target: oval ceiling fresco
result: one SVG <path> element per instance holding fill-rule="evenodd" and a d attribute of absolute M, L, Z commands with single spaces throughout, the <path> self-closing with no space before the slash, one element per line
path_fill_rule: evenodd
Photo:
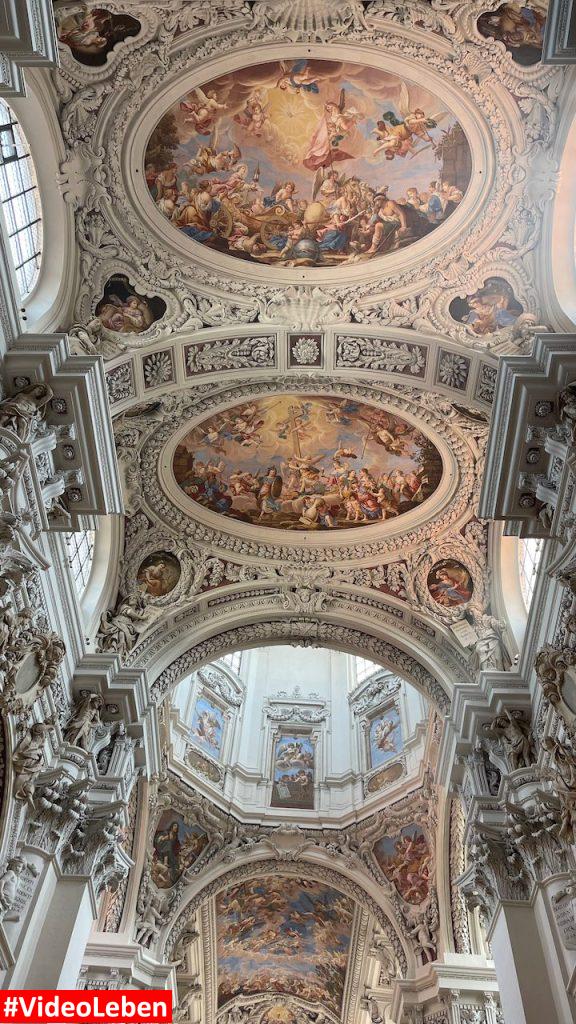
<path fill-rule="evenodd" d="M 442 459 L 436 447 L 413 425 L 389 412 L 345 398 L 281 394 L 244 403 L 210 418 L 190 430 L 179 443 L 173 456 L 173 472 L 180 489 L 196 502 L 218 514 L 255 525 L 287 530 L 326 530 L 363 527 L 397 517 L 421 505 L 434 492 L 442 476 Z"/>
<path fill-rule="evenodd" d="M 382 70 L 342 61 L 296 59 L 263 63 L 230 72 L 188 92 L 166 112 L 149 139 L 145 160 L 146 183 L 157 208 L 171 225 L 190 240 L 240 259 L 281 267 L 310 266 L 335 267 L 363 262 L 413 244 L 443 223 L 460 204 L 471 175 L 471 151 L 461 126 L 444 102 L 427 90 Z"/>

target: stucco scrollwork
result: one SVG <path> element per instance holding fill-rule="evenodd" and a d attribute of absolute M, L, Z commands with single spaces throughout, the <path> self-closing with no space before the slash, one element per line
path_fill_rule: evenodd
<path fill-rule="evenodd" d="M 382 704 L 398 693 L 401 683 L 399 677 L 380 671 L 360 685 L 349 695 L 348 699 L 351 709 L 356 716 L 361 716 Z"/>
<path fill-rule="evenodd" d="M 17 712 L 29 708 L 39 695 L 55 681 L 65 654 L 65 646 L 58 634 L 42 629 L 37 623 L 37 616 L 27 609 L 15 614 L 5 609 L 0 615 L 0 704 L 6 711 Z"/>
<path fill-rule="evenodd" d="M 576 661 L 576 653 L 570 649 L 558 649 L 551 645 L 547 645 L 539 651 L 535 661 L 536 675 L 545 697 L 552 705 L 563 720 L 569 735 L 574 735 L 576 724 L 576 713 L 566 699 L 564 689 L 567 681 L 566 677 L 570 672 L 570 692 L 574 686 L 571 677 L 571 673 Z"/>
<path fill-rule="evenodd" d="M 479 270 L 478 251 L 484 252 L 482 272 L 494 276 L 504 257 L 509 273 L 523 278 L 521 300 L 526 318 L 515 332 L 476 338 L 465 327 L 460 333 L 475 345 L 524 344 L 538 316 L 538 300 L 534 287 L 534 267 L 525 258 L 538 234 L 544 208 L 552 195 L 555 170 L 549 152 L 564 82 L 563 69 L 519 67 L 502 45 L 486 39 L 476 30 L 477 10 L 474 4 L 410 5 L 385 0 L 366 5 L 353 0 L 337 5 L 300 0 L 288 9 L 276 0 L 211 5 L 170 0 L 169 5 L 148 4 L 139 33 L 115 46 L 102 68 L 82 66 L 63 46 L 61 70 L 54 75 L 64 133 L 70 147 L 93 146 L 94 157 L 84 152 L 78 169 L 70 148 L 65 173 L 68 200 L 78 207 L 88 161 L 109 167 L 107 184 L 114 196 L 114 217 L 95 193 L 91 199 L 92 208 L 106 220 L 106 237 L 98 238 L 80 214 L 77 227 L 84 246 L 79 321 L 83 321 L 90 279 L 112 269 L 113 260 L 127 258 L 132 274 L 140 273 L 145 294 L 158 294 L 160 280 L 175 301 L 163 324 L 170 330 L 217 323 L 279 322 L 279 316 L 297 329 L 352 319 L 415 326 L 437 320 L 443 333 L 459 337 L 460 326 L 426 294 L 448 283 L 467 292 Z M 141 195 L 136 203 L 128 198 L 142 160 L 134 148 L 135 165 L 127 171 L 123 146 L 133 148 L 131 132 L 144 125 L 143 138 L 149 134 L 150 104 L 166 83 L 166 68 L 183 81 L 207 60 L 223 60 L 230 54 L 249 60 L 255 30 L 261 41 L 288 46 L 294 42 L 329 43 L 368 63 L 384 50 L 431 69 L 447 82 L 462 107 L 473 103 L 478 119 L 465 125 L 485 163 L 485 187 L 475 190 L 484 207 L 465 201 L 457 237 L 426 258 L 426 278 L 423 290 L 421 261 L 397 254 L 387 257 L 384 275 L 365 264 L 351 267 L 351 280 L 342 285 L 334 275 L 319 286 L 324 298 L 304 311 L 299 302 L 309 303 L 313 290 L 287 278 L 283 284 L 296 289 L 294 309 L 284 307 L 286 288 L 279 288 L 274 274 L 259 278 L 239 272 L 224 275 L 216 260 L 197 250 L 184 262 L 161 237 L 151 250 Z M 136 346 L 146 342 L 147 335 L 129 340 Z M 520 106 L 508 102 L 509 95 L 519 99 Z M 181 46 L 182 33 L 187 34 L 187 46 Z"/>
<path fill-rule="evenodd" d="M 312 41 L 325 42 L 347 34 L 351 28 L 367 29 L 362 4 L 357 0 L 343 0 L 336 10 L 330 0 L 296 0 L 289 8 L 280 0 L 256 0 L 253 6 L 252 13 L 255 29 L 270 29 L 280 37 L 284 36 L 296 42 L 303 41 Z"/>

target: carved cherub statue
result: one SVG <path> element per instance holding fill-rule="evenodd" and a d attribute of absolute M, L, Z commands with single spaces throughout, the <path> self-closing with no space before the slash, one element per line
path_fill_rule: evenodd
<path fill-rule="evenodd" d="M 28 869 L 35 878 L 38 874 L 38 870 L 33 864 L 24 860 L 20 855 L 9 859 L 6 868 L 0 876 L 0 920 L 17 921 L 20 917 L 12 912 L 17 896 L 19 881 L 24 870 Z"/>
<path fill-rule="evenodd" d="M 139 920 L 136 922 L 135 935 L 135 941 L 143 946 L 149 947 L 158 937 L 163 920 L 162 909 L 163 902 L 161 898 L 150 892 L 144 904 Z"/>
<path fill-rule="evenodd" d="M 416 955 L 420 955 L 424 964 L 436 960 L 436 946 L 431 928 L 424 914 L 416 919 L 409 931 L 410 936 L 415 940 L 414 946 Z"/>

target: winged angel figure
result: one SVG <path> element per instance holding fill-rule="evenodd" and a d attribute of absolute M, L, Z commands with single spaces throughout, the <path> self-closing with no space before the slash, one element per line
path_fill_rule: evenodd
<path fill-rule="evenodd" d="M 412 106 L 407 86 L 402 82 L 399 105 L 402 116 L 401 120 L 390 110 L 384 112 L 381 119 L 377 121 L 377 127 L 370 133 L 377 137 L 378 143 L 374 152 L 376 154 L 383 152 L 387 160 L 393 160 L 396 156 L 412 158 L 429 147 L 436 148 L 436 143 L 430 132 L 437 127 L 448 115 L 447 110 L 429 115 L 421 108 Z"/>
<path fill-rule="evenodd" d="M 226 104 L 218 101 L 215 90 L 209 90 L 206 94 L 201 88 L 196 87 L 187 99 L 181 101 L 180 109 L 186 112 L 185 123 L 191 123 L 198 134 L 206 136 L 211 135 L 218 117 L 218 112 L 226 109 Z"/>

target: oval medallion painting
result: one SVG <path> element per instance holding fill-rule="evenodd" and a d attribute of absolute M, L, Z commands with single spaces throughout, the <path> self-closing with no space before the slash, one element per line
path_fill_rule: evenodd
<path fill-rule="evenodd" d="M 218 514 L 252 524 L 286 530 L 325 530 L 361 527 L 394 518 L 421 505 L 434 492 L 442 476 L 442 460 L 436 447 L 414 426 L 391 413 L 345 398 L 281 394 L 245 403 L 210 418 L 188 432 L 176 448 L 173 461 L 174 476 L 182 491 L 195 501 Z"/>
<path fill-rule="evenodd" d="M 332 267 L 366 261 L 417 242 L 449 217 L 461 201 L 471 176 L 471 154 L 463 129 L 444 102 L 419 85 L 410 84 L 385 71 L 341 61 L 298 59 L 265 63 L 233 71 L 187 93 L 167 111 L 150 136 L 145 157 L 145 175 L 150 194 L 163 216 L 188 239 L 238 258 L 279 267 L 312 266 Z"/>
<path fill-rule="evenodd" d="M 168 594 L 176 587 L 181 575 L 181 568 L 178 560 L 172 553 L 161 551 L 149 555 L 143 560 L 138 570 L 137 579 L 147 594 L 153 597 L 162 597 Z"/>
<path fill-rule="evenodd" d="M 469 570 L 459 561 L 452 559 L 444 559 L 433 566 L 428 575 L 427 583 L 430 594 L 435 602 L 446 607 L 456 607 L 466 603 L 471 599 L 473 591 L 473 582 Z"/>

